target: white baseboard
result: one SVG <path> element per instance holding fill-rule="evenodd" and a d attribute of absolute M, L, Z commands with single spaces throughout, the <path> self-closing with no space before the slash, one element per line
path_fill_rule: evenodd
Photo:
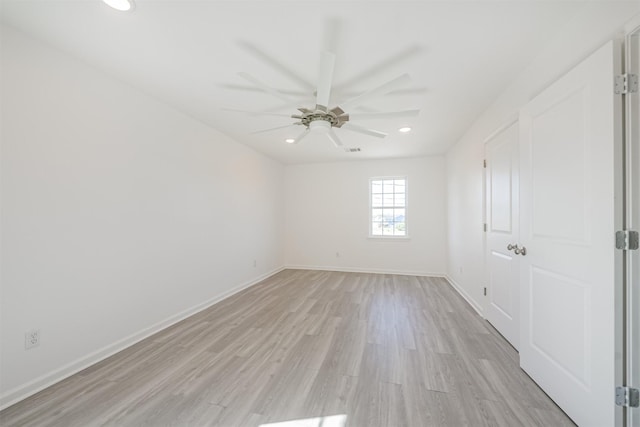
<path fill-rule="evenodd" d="M 470 305 L 483 319 L 484 317 L 483 310 L 482 306 L 475 301 L 460 285 L 447 275 L 444 275 L 444 277 L 451 285 Z"/>
<path fill-rule="evenodd" d="M 87 355 L 18 387 L 8 391 L 0 396 L 0 410 L 10 406 L 60 381 L 133 345 L 144 339 L 193 315 L 208 308 L 213 305 L 284 270 L 283 266 L 241 284 L 224 293 L 195 306 L 174 315 L 162 321 Z"/>
<path fill-rule="evenodd" d="M 465 290 L 445 273 L 437 272 L 411 271 L 363 268 L 352 268 L 332 266 L 320 266 L 288 265 L 273 270 L 249 281 L 241 284 L 222 294 L 181 312 L 153 325 L 94 352 L 53 371 L 5 393 L 0 398 L 0 411 L 62 380 L 131 346 L 146 338 L 171 326 L 201 311 L 286 269 L 301 270 L 313 270 L 381 274 L 387 274 L 434 277 L 441 277 L 447 280 L 451 285 L 471 306 L 483 318 L 483 309 L 475 300 L 468 295 Z"/>
<path fill-rule="evenodd" d="M 315 270 L 326 271 L 347 272 L 360 273 L 383 274 L 405 275 L 412 276 L 437 277 L 446 278 L 446 274 L 437 272 L 414 271 L 410 271 L 386 269 L 378 269 L 354 267 L 323 266 L 311 265 L 286 265 L 284 269 L 301 270 Z"/>

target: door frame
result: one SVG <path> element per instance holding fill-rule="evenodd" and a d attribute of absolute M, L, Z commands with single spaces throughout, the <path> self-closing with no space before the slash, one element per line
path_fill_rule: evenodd
<path fill-rule="evenodd" d="M 640 323 L 640 252 L 636 251 L 624 251 L 622 270 L 623 270 L 618 320 L 620 329 L 617 334 L 621 343 L 621 359 L 616 365 L 617 384 L 640 389 L 640 335 L 636 329 Z M 623 132 L 624 144 L 624 211 L 623 228 L 640 231 L 640 96 L 638 92 L 624 95 L 619 103 L 625 120 Z M 626 28 L 624 42 L 623 73 L 640 74 L 640 20 L 636 19 L 632 27 Z M 620 408 L 620 426 L 629 427 L 640 427 L 640 408 Z"/>

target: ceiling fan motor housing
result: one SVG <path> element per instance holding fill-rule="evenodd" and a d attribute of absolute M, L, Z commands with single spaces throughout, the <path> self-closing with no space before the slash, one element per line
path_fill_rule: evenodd
<path fill-rule="evenodd" d="M 349 115 L 345 113 L 338 107 L 328 111 L 326 107 L 317 104 L 315 110 L 311 110 L 304 108 L 298 109 L 304 114 L 300 115 L 295 115 L 291 117 L 299 119 L 302 125 L 312 128 L 325 127 L 322 123 L 328 123 L 329 127 L 340 127 L 349 120 Z M 318 125 L 314 126 L 312 124 L 318 121 Z"/>

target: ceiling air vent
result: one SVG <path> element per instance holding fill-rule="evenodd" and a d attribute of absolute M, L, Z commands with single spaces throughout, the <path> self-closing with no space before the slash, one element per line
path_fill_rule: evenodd
<path fill-rule="evenodd" d="M 356 152 L 360 152 L 361 150 L 361 148 L 345 148 L 345 152 L 352 153 Z"/>

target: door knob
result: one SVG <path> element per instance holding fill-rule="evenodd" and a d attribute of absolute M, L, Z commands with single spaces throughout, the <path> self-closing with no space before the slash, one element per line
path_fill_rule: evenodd
<path fill-rule="evenodd" d="M 517 255 L 527 256 L 526 255 L 527 252 L 526 247 L 518 248 L 516 244 L 516 246 L 514 252 Z"/>

